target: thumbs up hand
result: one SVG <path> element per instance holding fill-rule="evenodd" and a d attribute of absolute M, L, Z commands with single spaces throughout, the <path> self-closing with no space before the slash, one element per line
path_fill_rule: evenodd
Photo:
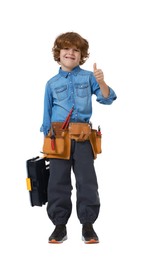
<path fill-rule="evenodd" d="M 96 63 L 94 63 L 93 66 L 93 72 L 96 79 L 99 84 L 103 82 L 104 82 L 104 75 L 101 69 L 97 69 Z"/>
<path fill-rule="evenodd" d="M 103 96 L 106 98 L 109 96 L 109 88 L 107 84 L 105 83 L 104 79 L 104 75 L 101 69 L 97 69 L 96 63 L 94 63 L 93 66 L 93 72 L 97 82 L 98 82 L 99 86 Z"/>

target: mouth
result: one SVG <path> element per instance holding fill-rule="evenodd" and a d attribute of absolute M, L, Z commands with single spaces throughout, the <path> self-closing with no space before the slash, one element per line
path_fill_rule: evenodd
<path fill-rule="evenodd" d="M 66 56 L 65 58 L 68 59 L 75 60 L 75 58 L 70 56 Z"/>

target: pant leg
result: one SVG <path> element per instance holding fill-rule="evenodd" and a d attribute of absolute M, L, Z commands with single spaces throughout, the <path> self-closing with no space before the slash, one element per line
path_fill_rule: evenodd
<path fill-rule="evenodd" d="M 55 225 L 62 224 L 66 224 L 71 214 L 72 209 L 71 196 L 72 185 L 71 184 L 71 160 L 54 159 L 50 159 L 50 176 L 48 186 L 48 199 L 47 212 L 49 217 Z"/>
<path fill-rule="evenodd" d="M 84 141 L 86 142 L 75 142 L 74 146 L 73 163 L 73 168 L 75 175 L 76 180 L 77 196 L 77 214 L 79 219 L 82 224 L 89 222 L 94 223 L 98 216 L 100 207 L 100 202 L 98 190 L 98 186 L 96 174 L 94 166 L 93 152 L 92 151 L 91 145 L 89 141 Z"/>

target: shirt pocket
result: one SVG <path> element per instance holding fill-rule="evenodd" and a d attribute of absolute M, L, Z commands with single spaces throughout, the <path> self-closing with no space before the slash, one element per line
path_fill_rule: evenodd
<path fill-rule="evenodd" d="M 76 92 L 76 94 L 77 96 L 82 98 L 88 96 L 90 92 L 89 85 L 87 84 L 80 84 L 82 85 L 77 85 L 75 86 Z"/>
<path fill-rule="evenodd" d="M 59 101 L 66 99 L 68 96 L 68 90 L 67 85 L 60 87 L 55 89 L 55 92 Z"/>

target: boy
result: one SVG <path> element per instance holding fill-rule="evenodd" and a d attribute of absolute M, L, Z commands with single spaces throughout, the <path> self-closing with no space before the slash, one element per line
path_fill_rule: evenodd
<path fill-rule="evenodd" d="M 95 94 L 99 103 L 105 104 L 109 105 L 117 98 L 115 92 L 105 83 L 103 71 L 97 68 L 95 63 L 93 66 L 93 72 L 84 70 L 80 68 L 80 65 L 84 64 L 89 55 L 88 51 L 89 47 L 88 41 L 77 33 L 73 32 L 69 32 L 59 35 L 56 39 L 52 50 L 53 52 L 54 60 L 57 61 L 60 66 L 59 73 L 48 81 L 46 85 L 44 100 L 44 110 L 43 123 L 40 130 L 47 137 L 52 128 L 52 124 L 56 122 L 63 123 L 70 113 L 69 122 L 76 126 L 80 122 L 81 127 L 89 124 L 92 113 L 92 95 Z M 94 161 L 93 150 L 89 138 L 82 139 L 71 138 L 70 154 L 68 158 L 50 158 L 50 176 L 48 186 L 48 199 L 47 212 L 49 217 L 55 226 L 55 228 L 49 239 L 49 243 L 61 243 L 67 239 L 67 234 L 66 225 L 71 214 L 72 207 L 71 196 L 72 185 L 71 182 L 71 168 L 75 174 L 77 194 L 77 201 L 76 205 L 77 209 L 77 213 L 79 220 L 82 225 L 82 238 L 85 243 L 98 243 L 99 239 L 93 228 L 93 224 L 99 215 L 100 203 L 96 173 L 94 167 Z M 52 149 L 54 149 L 54 144 L 53 144 Z"/>

